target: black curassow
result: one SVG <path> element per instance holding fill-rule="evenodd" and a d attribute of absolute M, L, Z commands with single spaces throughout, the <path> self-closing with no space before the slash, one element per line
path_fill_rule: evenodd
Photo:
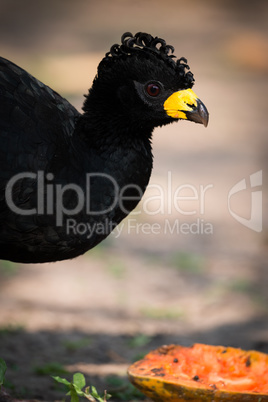
<path fill-rule="evenodd" d="M 122 44 L 112 46 L 99 65 L 97 74 L 85 100 L 82 115 L 66 100 L 57 93 L 8 60 L 0 58 L 0 249 L 0 258 L 25 263 L 48 262 L 73 258 L 84 253 L 99 243 L 136 207 L 146 188 L 151 174 L 152 162 L 151 137 L 154 128 L 183 118 L 208 125 L 208 113 L 206 108 L 192 90 L 194 79 L 184 58 L 175 60 L 173 54 L 174 48 L 161 39 L 144 33 L 131 34 L 127 33 L 122 36 Z"/>

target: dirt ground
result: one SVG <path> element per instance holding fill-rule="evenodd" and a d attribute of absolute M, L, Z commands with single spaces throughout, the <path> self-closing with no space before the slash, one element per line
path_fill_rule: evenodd
<path fill-rule="evenodd" d="M 70 379 L 73 373 L 79 371 L 86 375 L 87 383 L 95 385 L 100 392 L 114 390 L 112 401 L 133 401 L 140 398 L 127 385 L 126 374 L 127 366 L 153 348 L 172 343 L 189 345 L 195 342 L 226 345 L 268 352 L 268 276 L 267 265 L 268 243 L 267 196 L 267 122 L 268 60 L 267 25 L 268 3 L 264 1 L 192 1 L 188 3 L 175 0 L 166 5 L 156 1 L 132 2 L 125 0 L 91 2 L 64 0 L 38 2 L 24 0 L 22 9 L 15 0 L 0 0 L 0 50 L 2 56 L 12 60 L 67 97 L 77 108 L 81 108 L 83 97 L 91 83 L 98 63 L 112 44 L 119 41 L 122 32 L 143 30 L 164 38 L 175 47 L 176 56 L 186 56 L 196 79 L 195 91 L 211 112 L 208 129 L 188 122 L 182 122 L 154 131 L 154 171 L 146 195 L 137 210 L 100 246 L 75 260 L 43 265 L 20 265 L 2 261 L 0 268 L 0 355 L 7 363 L 5 390 L 20 398 L 50 401 L 63 400 L 66 392 L 52 381 L 51 373 Z M 244 179 L 247 187 L 234 194 L 230 190 Z M 261 194 L 262 204 L 252 196 L 257 191 Z M 175 194 L 178 189 L 184 200 L 176 200 Z M 256 176 L 260 179 L 256 188 L 251 186 Z M 160 201 L 159 191 L 164 195 L 164 204 Z"/>

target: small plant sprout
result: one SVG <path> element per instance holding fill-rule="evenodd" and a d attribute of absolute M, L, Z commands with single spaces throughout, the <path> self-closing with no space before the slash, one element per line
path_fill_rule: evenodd
<path fill-rule="evenodd" d="M 70 382 L 64 378 L 56 376 L 52 376 L 53 379 L 58 382 L 63 384 L 67 387 L 68 391 L 67 395 L 71 397 L 71 402 L 79 402 L 79 397 L 83 397 L 87 399 L 92 402 L 106 402 L 111 396 L 105 392 L 103 397 L 100 397 L 95 387 L 93 386 L 87 386 L 86 388 L 86 383 L 84 375 L 80 373 L 75 373 L 73 376 L 73 381 Z M 84 387 L 84 392 L 83 390 Z"/>

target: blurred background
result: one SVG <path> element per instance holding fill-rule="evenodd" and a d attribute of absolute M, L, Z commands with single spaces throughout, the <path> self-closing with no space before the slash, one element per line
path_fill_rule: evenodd
<path fill-rule="evenodd" d="M 116 0 L 112 1 L 70 0 L 36 1 L 0 0 L 0 55 L 16 63 L 61 94 L 79 109 L 96 73 L 98 63 L 114 43 L 119 43 L 122 33 L 143 31 L 162 38 L 175 47 L 175 56 L 186 57 L 196 80 L 194 90 L 210 111 L 210 121 L 207 128 L 187 122 L 181 122 L 154 131 L 154 168 L 149 187 L 139 207 L 120 227 L 121 233 L 117 231 L 98 247 L 75 260 L 43 265 L 21 265 L 3 261 L 0 265 L 0 357 L 4 358 L 8 366 L 6 386 L 15 394 L 28 398 L 55 400 L 65 394 L 53 384 L 48 374 L 62 372 L 69 379 L 71 372 L 78 370 L 89 376 L 89 382 L 102 388 L 121 388 L 113 400 L 132 400 L 140 398 L 129 389 L 125 380 L 126 367 L 151 349 L 169 343 L 189 345 L 194 342 L 227 345 L 268 352 L 268 285 L 267 262 L 268 240 L 267 193 L 267 131 L 268 51 L 267 30 L 268 4 L 266 0 L 240 0 L 142 1 Z M 163 190 L 165 202 L 160 204 L 158 188 Z M 174 193 L 186 199 L 174 202 Z M 238 192 L 231 192 L 238 182 Z M 257 190 L 259 199 L 253 198 Z"/>

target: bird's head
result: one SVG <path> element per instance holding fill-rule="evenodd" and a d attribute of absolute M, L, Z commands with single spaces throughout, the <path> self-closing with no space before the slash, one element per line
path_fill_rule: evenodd
<path fill-rule="evenodd" d="M 116 117 L 121 120 L 127 120 L 130 125 L 138 127 L 157 127 L 181 119 L 193 121 L 208 126 L 208 112 L 205 106 L 193 91 L 192 87 L 194 82 L 193 74 L 189 71 L 186 58 L 175 59 L 173 46 L 167 45 L 163 39 L 139 32 L 134 36 L 130 33 L 125 33 L 122 37 L 121 44 L 113 45 L 99 65 L 97 75 L 84 106 L 84 110 L 101 108 L 103 115 Z"/>

